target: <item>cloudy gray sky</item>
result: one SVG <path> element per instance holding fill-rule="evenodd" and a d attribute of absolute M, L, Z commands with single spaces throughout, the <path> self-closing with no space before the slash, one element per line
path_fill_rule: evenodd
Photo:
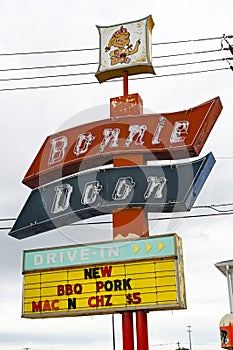
<path fill-rule="evenodd" d="M 232 20 L 233 4 L 231 0 L 185 0 L 146 1 L 138 4 L 131 0 L 124 2 L 95 1 L 33 0 L 0 0 L 0 98 L 1 161 L 0 218 L 16 218 L 31 191 L 20 182 L 46 137 L 71 121 L 80 124 L 91 121 L 96 112 L 97 119 L 106 112 L 110 97 L 122 96 L 122 82 L 98 84 L 94 75 L 99 65 L 41 70 L 1 71 L 6 69 L 23 67 L 98 62 L 98 50 L 47 54 L 21 55 L 1 55 L 7 53 L 33 52 L 58 50 L 98 48 L 99 39 L 96 25 L 110 25 L 140 19 L 152 14 L 155 24 L 152 37 L 153 44 L 203 38 L 215 38 L 233 34 Z M 217 96 L 222 100 L 223 110 L 201 153 L 214 152 L 217 162 L 195 205 L 228 204 L 233 202 L 232 178 L 233 174 L 232 130 L 232 100 L 233 74 L 230 69 L 216 70 L 223 68 L 229 68 L 229 63 L 221 58 L 232 58 L 231 52 L 221 49 L 221 39 L 165 45 L 153 45 L 153 57 L 189 52 L 220 50 L 212 53 L 153 59 L 157 78 L 129 81 L 129 92 L 141 94 L 145 109 L 158 113 L 173 112 L 193 107 Z M 150 228 L 151 235 L 177 232 L 183 239 L 188 310 L 177 311 L 151 312 L 148 316 L 150 350 L 174 350 L 178 341 L 184 346 L 188 345 L 187 325 L 192 325 L 193 350 L 220 349 L 218 326 L 223 315 L 229 312 L 229 307 L 226 278 L 213 266 L 216 262 L 232 258 L 232 215 L 214 217 L 159 221 L 151 221 Z M 73 229 L 56 230 L 21 241 L 8 237 L 8 229 L 0 231 L 0 350 L 17 350 L 28 347 L 34 350 L 56 349 L 107 350 L 112 349 L 111 326 L 111 316 L 80 317 L 43 320 L 29 320 L 21 318 L 22 289 L 22 251 L 28 249 L 107 240 L 111 239 L 111 224 L 104 225 L 78 226 Z M 79 73 L 93 71 L 93 75 L 26 80 L 2 80 L 57 74 Z M 32 86 L 74 84 L 95 82 L 91 84 L 52 88 L 5 90 Z M 118 314 L 115 318 L 116 324 L 116 349 L 121 349 L 121 318 Z M 159 68 L 158 66 L 195 61 L 207 61 L 221 59 L 201 64 Z M 185 216 L 193 215 L 215 214 L 214 210 L 194 209 Z M 159 76 L 211 69 L 216 71 L 204 73 L 163 77 Z M 231 210 L 232 205 L 216 207 L 220 210 Z M 0 226 L 11 226 L 14 221 L 3 221 Z"/>

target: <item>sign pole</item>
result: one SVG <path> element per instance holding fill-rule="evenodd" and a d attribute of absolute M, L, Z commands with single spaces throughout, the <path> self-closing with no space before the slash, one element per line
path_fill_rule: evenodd
<path fill-rule="evenodd" d="M 226 272 L 228 288 L 229 298 L 230 308 L 230 312 L 233 313 L 233 288 L 232 275 L 233 275 L 232 271 L 229 266 L 230 265 L 226 265 Z"/>
<path fill-rule="evenodd" d="M 147 215 L 143 208 L 128 208 L 126 209 L 113 211 L 113 240 L 138 238 L 143 237 L 148 237 L 149 233 Z M 143 113 L 143 102 L 138 94 L 128 95 L 128 71 L 123 71 L 123 96 L 110 99 L 110 117 L 114 117 L 118 115 L 138 115 Z M 123 350 L 134 350 L 133 319 L 133 312 L 126 311 L 122 313 L 122 326 Z M 147 315 L 145 311 L 136 312 L 137 346 L 137 350 L 148 350 Z M 123 158 L 114 158 L 113 163 L 115 168 L 116 167 L 139 165 L 145 165 L 145 160 L 143 154 L 129 154 Z"/>
<path fill-rule="evenodd" d="M 129 72 L 125 71 L 123 73 L 123 90 L 124 96 L 127 96 L 128 94 L 128 73 Z"/>
<path fill-rule="evenodd" d="M 133 324 L 133 313 L 129 311 L 124 311 L 122 314 L 122 336 L 123 346 L 123 350 L 134 350 L 134 343 Z"/>
<path fill-rule="evenodd" d="M 114 314 L 112 314 L 112 334 L 113 346 L 113 350 L 117 349 L 115 347 L 115 327 Z"/>
<path fill-rule="evenodd" d="M 137 340 L 137 350 L 147 350 L 149 349 L 148 338 L 147 318 L 147 313 L 144 311 L 136 311 L 136 322 Z"/>

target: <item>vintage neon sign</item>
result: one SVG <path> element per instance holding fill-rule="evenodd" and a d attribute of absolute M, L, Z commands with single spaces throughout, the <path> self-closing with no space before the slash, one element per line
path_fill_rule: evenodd
<path fill-rule="evenodd" d="M 24 178 L 23 183 L 32 188 L 34 188 L 49 182 L 75 173 L 79 171 L 88 169 L 112 162 L 114 157 L 118 155 L 137 153 L 144 154 L 146 160 L 161 159 L 170 159 L 185 158 L 199 155 L 199 154 L 215 123 L 222 109 L 221 100 L 217 97 L 197 107 L 184 111 L 174 113 L 145 115 L 121 117 L 117 117 L 83 125 L 62 131 L 48 137 L 46 139 Z"/>
<path fill-rule="evenodd" d="M 54 263 L 51 270 L 51 265 L 43 265 L 43 268 L 29 264 L 30 260 L 35 262 L 39 256 L 58 254 L 61 258 L 61 253 L 68 252 L 70 248 L 74 254 L 75 249 L 81 251 L 82 247 L 78 246 L 39 250 L 29 251 L 24 251 L 24 270 L 23 317 L 32 318 L 70 316 L 76 316 L 92 314 L 104 314 L 129 310 L 155 310 L 178 309 L 186 308 L 182 245 L 181 238 L 175 234 L 167 235 L 127 242 L 127 246 L 117 242 L 85 246 L 89 251 L 108 250 L 110 244 L 113 251 L 118 251 L 118 255 L 104 262 L 100 260 L 94 264 L 87 261 L 75 261 L 72 265 L 64 263 L 62 269 L 60 264 Z M 127 251 L 130 257 L 122 261 L 120 257 L 127 256 Z"/>
<path fill-rule="evenodd" d="M 20 239 L 54 229 L 77 221 L 86 219 L 93 216 L 102 215 L 109 213 L 114 209 L 137 207 L 144 208 L 148 211 L 153 212 L 161 212 L 184 211 L 190 210 L 211 170 L 216 160 L 211 153 L 206 156 L 193 162 L 162 166 L 138 166 L 102 169 L 94 171 L 79 173 L 73 176 L 59 180 L 33 190 L 9 234 L 14 237 Z"/>

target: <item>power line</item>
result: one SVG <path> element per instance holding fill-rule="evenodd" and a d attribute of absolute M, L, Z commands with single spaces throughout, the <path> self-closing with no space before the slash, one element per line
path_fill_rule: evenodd
<path fill-rule="evenodd" d="M 79 73 L 75 73 L 61 74 L 51 75 L 39 76 L 27 77 L 9 78 L 0 78 L 0 82 L 2 81 L 6 82 L 7 81 L 16 81 L 25 80 L 42 79 L 49 78 L 66 77 L 76 76 L 87 75 L 93 75 L 96 73 L 94 72 L 83 72 Z"/>
<path fill-rule="evenodd" d="M 52 50 L 36 51 L 20 52 L 2 53 L 0 53 L 0 56 L 12 56 L 33 55 L 49 54 L 60 53 L 66 53 L 75 52 L 92 51 L 99 49 L 97 48 L 86 48 L 84 49 L 70 49 Z"/>
<path fill-rule="evenodd" d="M 233 36 L 231 35 L 229 35 L 225 36 L 224 34 L 220 37 L 211 37 L 207 38 L 191 39 L 175 41 L 166 42 L 162 42 L 155 44 L 151 44 L 154 45 L 159 45 L 174 44 L 183 43 L 194 42 L 205 41 L 214 40 L 218 40 L 226 38 L 230 39 L 233 38 Z"/>
<path fill-rule="evenodd" d="M 48 75 L 42 76 L 22 77 L 4 78 L 0 78 L 0 82 L 15 81 L 28 80 L 41 79 L 50 78 L 67 77 L 78 76 L 93 75 L 96 73 L 94 72 L 82 72 L 78 73 L 72 73 L 62 74 Z M 229 57 L 231 58 L 224 58 L 208 60 L 197 61 L 191 62 L 181 63 L 162 65 L 158 66 L 154 66 L 155 69 L 174 67 L 188 65 L 196 64 L 209 63 L 217 62 L 226 60 L 232 60 L 233 58 Z M 53 68 L 56 66 L 52 66 Z"/>
<path fill-rule="evenodd" d="M 222 61 L 233 60 L 233 57 L 228 57 L 230 58 L 221 58 L 205 60 L 198 61 L 186 62 L 182 63 L 168 64 L 156 66 L 153 67 L 157 69 L 160 68 L 166 68 L 180 66 L 196 64 L 209 63 L 217 62 Z"/>
<path fill-rule="evenodd" d="M 0 81 L 18 81 L 22 80 L 43 79 L 48 78 L 67 77 L 76 76 L 89 75 L 93 75 L 96 73 L 94 72 L 81 72 L 79 73 L 71 73 L 63 74 L 47 75 L 43 76 L 23 77 L 4 78 L 0 78 Z M 228 57 L 230 58 L 222 58 L 207 60 L 196 61 L 180 63 L 171 64 L 167 64 L 158 66 L 154 66 L 155 69 L 165 68 L 176 67 L 180 66 L 197 64 L 210 63 L 224 61 L 232 60 L 233 58 L 233 57 Z M 42 68 L 48 67 L 52 68 L 76 66 L 80 65 L 78 64 L 74 64 L 72 65 L 67 65 L 47 66 L 43 66 L 39 68 Z M 28 68 L 16 68 L 16 70 L 19 70 L 28 69 Z M 34 69 L 33 67 L 29 67 L 29 70 L 30 69 Z M 1 70 L 0 68 L 0 71 L 7 71 L 5 70 Z M 8 69 L 8 71 L 10 70 L 14 70 L 12 69 Z"/>
<path fill-rule="evenodd" d="M 193 209 L 210 209 L 214 210 L 218 212 L 218 214 L 212 214 L 214 213 L 206 214 L 189 215 L 177 216 L 164 217 L 154 218 L 149 218 L 148 221 L 163 221 L 168 220 L 183 219 L 198 218 L 213 217 L 225 215 L 233 215 L 233 209 L 227 210 L 219 210 L 215 208 L 220 207 L 233 206 L 233 203 L 221 203 L 219 204 L 201 205 L 197 206 L 193 206 L 192 210 Z M 77 226 L 96 225 L 109 224 L 113 222 L 109 220 L 110 221 L 100 221 L 88 223 L 84 222 L 74 223 L 69 226 Z M 2 218 L 0 221 L 14 221 L 17 219 L 15 218 Z M 0 230 L 9 230 L 12 228 L 10 227 L 0 227 Z"/>
<path fill-rule="evenodd" d="M 171 220 L 186 219 L 203 218 L 210 217 L 214 217 L 226 215 L 233 215 L 233 211 L 229 212 L 220 212 L 217 214 L 205 214 L 189 215 L 177 216 L 163 217 L 153 218 L 149 218 L 148 221 L 162 221 Z M 74 226 L 80 226 L 95 225 L 110 224 L 113 222 L 110 220 L 108 221 L 103 221 L 97 222 L 99 221 L 89 223 L 83 222 L 74 223 L 70 225 L 71 227 Z"/>
<path fill-rule="evenodd" d="M 204 69 L 206 70 L 191 71 L 163 74 L 154 76 L 130 78 L 130 80 L 135 80 L 152 78 L 156 78 L 178 76 L 211 72 L 219 71 L 229 69 L 233 70 L 233 68 L 229 62 L 232 58 L 220 58 L 187 62 L 168 64 L 158 65 L 153 67 L 157 70 L 161 68 L 168 68 L 188 65 L 210 63 L 222 61 L 227 61 L 231 67 L 226 68 Z M 223 35 L 222 37 L 205 38 L 175 41 L 177 42 L 158 43 L 152 45 L 162 45 L 174 43 L 195 42 L 222 39 L 221 46 L 219 49 L 189 52 L 185 52 L 173 54 L 151 57 L 156 60 L 163 58 L 191 55 L 195 55 L 219 52 L 223 50 L 232 50 L 229 41 L 225 38 L 232 38 L 233 36 L 227 36 Z M 72 77 L 94 75 L 96 72 L 81 72 L 77 73 L 57 74 L 50 74 L 41 76 L 19 77 L 1 78 L 0 82 L 20 81 L 27 80 L 45 79 L 56 78 Z M 95 81 L 87 81 L 85 82 L 68 83 L 58 84 L 54 84 L 31 86 L 12 87 L 0 89 L 0 92 L 7 91 L 26 90 L 39 89 L 74 86 L 96 84 L 99 82 Z M 98 62 L 86 62 L 84 63 L 77 63 L 65 64 L 51 65 L 11 68 L 0 69 L 0 72 L 4 72 L 39 69 L 62 68 L 84 66 L 98 64 Z M 88 49 L 78 49 L 60 50 L 38 51 L 10 53 L 9 54 L 10 55 L 53 53 L 64 52 L 83 51 L 90 50 L 96 50 L 96 48 L 90 48 Z M 224 48 L 222 42 L 227 42 L 228 48 Z M 119 81 L 119 79 L 115 79 L 107 82 L 114 82 Z M 9 55 L 7 54 L 0 54 L 0 55 Z"/>
<path fill-rule="evenodd" d="M 169 220 L 188 219 L 202 218 L 213 217 L 224 216 L 233 215 L 233 214 L 232 210 L 231 212 L 220 212 L 217 214 L 205 214 L 189 215 L 179 216 L 169 217 L 149 218 L 148 221 L 164 221 Z M 85 222 L 80 222 L 71 224 L 70 227 L 75 226 L 82 226 L 99 225 L 110 224 L 113 222 L 109 220 L 110 221 L 99 221 L 87 223 Z M 5 227 L 0 227 L 0 230 L 11 230 L 12 228 L 11 226 Z"/>
<path fill-rule="evenodd" d="M 203 70 L 172 73 L 164 74 L 153 76 L 147 77 L 143 76 L 143 77 L 130 78 L 130 80 L 167 77 L 195 74 L 219 71 L 229 69 L 233 70 L 233 68 L 229 61 L 233 59 L 232 57 L 226 58 L 219 58 L 213 59 L 188 62 L 177 63 L 154 66 L 157 70 L 161 68 L 165 68 L 181 66 L 197 64 L 210 63 L 222 61 L 227 61 L 231 67 L 223 68 L 207 69 Z M 55 78 L 74 77 L 81 76 L 94 75 L 96 72 L 78 72 L 80 73 L 75 73 L 47 75 L 41 76 L 23 77 L 1 78 L 0 81 L 2 82 L 17 81 L 27 80 L 44 79 Z M 86 82 L 82 82 L 63 84 L 53 84 L 45 85 L 29 86 L 25 86 L 9 88 L 4 88 L 0 89 L 0 92 L 7 91 L 25 90 L 40 89 L 62 87 L 74 86 L 95 84 L 99 82 L 95 81 L 88 81 Z M 62 68 L 69 67 L 86 66 L 90 65 L 97 64 L 97 62 L 65 64 L 56 65 L 34 66 L 29 67 L 11 68 L 0 69 L 1 72 L 7 71 L 26 70 L 52 68 Z M 153 59 L 167 58 L 177 56 L 210 53 L 222 51 L 225 48 L 221 47 L 220 49 L 200 51 L 189 52 L 185 52 L 174 54 L 153 57 Z M 107 82 L 114 82 L 119 81 L 119 79 L 115 79 Z M 203 40 L 209 40 L 208 38 L 206 39 L 196 39 L 196 41 Z"/>
<path fill-rule="evenodd" d="M 0 53 L 0 56 L 7 56 L 26 55 L 36 55 L 47 54 L 66 53 L 74 52 L 93 51 L 100 49 L 98 48 L 85 48 L 81 49 L 69 49 L 49 50 L 36 51 L 20 52 Z M 152 43 L 153 46 L 173 44 L 185 43 L 192 42 L 208 41 L 213 40 L 229 39 L 233 38 L 233 36 L 231 35 L 223 35 L 219 37 L 200 38 L 196 39 L 191 39 L 174 41 L 166 42 Z"/>
<path fill-rule="evenodd" d="M 173 54 L 158 56 L 154 56 L 152 57 L 153 59 L 164 58 L 173 57 L 182 56 L 198 54 L 202 54 L 211 53 L 220 52 L 224 49 L 222 48 L 218 49 L 216 49 L 200 51 L 188 52 L 183 53 Z"/>
<path fill-rule="evenodd" d="M 131 80 L 147 79 L 152 78 L 161 78 L 165 77 L 180 76 L 185 75 L 198 74 L 212 72 L 220 71 L 224 70 L 228 70 L 231 68 L 229 67 L 222 67 L 224 68 L 219 68 L 203 70 L 195 71 L 182 72 L 174 73 L 159 75 L 152 76 L 146 77 L 142 77 L 132 78 Z"/>
<path fill-rule="evenodd" d="M 15 71 L 27 70 L 42 69 L 60 68 L 74 67 L 83 66 L 92 65 L 96 65 L 99 63 L 97 62 L 90 62 L 86 63 L 76 63 L 64 64 L 52 65 L 38 66 L 34 66 L 14 68 L 10 68 L 0 69 L 0 72 Z"/>
<path fill-rule="evenodd" d="M 25 90 L 29 90 L 42 89 L 51 88 L 64 87 L 73 86 L 88 85 L 97 84 L 100 82 L 96 81 L 92 81 L 94 82 L 86 82 L 78 83 L 60 84 L 47 85 L 31 86 L 24 87 L 6 88 L 0 89 L 0 92 L 7 91 Z"/>
<path fill-rule="evenodd" d="M 219 212 L 219 214 L 206 214 L 188 215 L 179 216 L 169 217 L 149 218 L 148 221 L 161 221 L 170 220 L 183 219 L 200 218 L 211 217 L 215 217 L 225 215 L 233 215 L 233 211 L 229 212 Z M 82 226 L 94 224 L 108 224 L 113 222 L 111 221 L 104 221 L 101 223 L 96 222 L 92 223 L 76 223 L 70 225 L 72 226 Z"/>
<path fill-rule="evenodd" d="M 76 67 L 81 66 L 96 65 L 99 63 L 97 62 L 85 62 L 83 63 L 78 63 L 62 64 L 54 65 L 34 66 L 28 67 L 10 68 L 0 69 L 0 72 L 15 71 L 27 70 L 38 69 L 44 69 L 59 68 Z M 223 50 L 223 48 L 218 49 L 201 51 L 188 52 L 175 54 L 166 55 L 158 56 L 153 56 L 152 59 L 168 58 L 171 57 L 178 56 L 191 55 L 195 55 L 202 54 L 219 52 Z M 160 68 L 159 66 L 156 68 Z M 227 58 L 230 59 L 232 58 Z M 168 65 L 171 66 L 173 65 Z"/>
<path fill-rule="evenodd" d="M 86 82 L 75 83 L 61 84 L 41 85 L 34 86 L 18 87 L 8 88 L 4 88 L 0 89 L 0 92 L 7 91 L 27 90 L 52 88 L 63 87 L 86 85 L 99 84 L 99 82 L 97 81 L 90 81 Z M 182 72 L 174 73 L 159 75 L 150 76 L 146 77 L 142 77 L 130 78 L 130 80 L 141 80 L 153 78 L 158 78 L 169 77 L 186 75 L 197 74 L 212 72 L 215 72 L 225 70 L 232 70 L 231 67 L 226 67 L 224 68 L 219 68 L 203 70 L 196 71 Z M 115 79 L 107 81 L 107 83 L 112 83 L 119 82 L 119 79 Z"/>

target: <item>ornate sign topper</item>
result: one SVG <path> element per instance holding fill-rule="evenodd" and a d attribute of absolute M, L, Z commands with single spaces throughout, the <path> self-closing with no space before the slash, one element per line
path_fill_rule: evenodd
<path fill-rule="evenodd" d="M 74 246 L 63 248 L 28 251 L 24 252 L 24 262 L 32 261 L 33 270 L 24 269 L 23 317 L 30 318 L 73 316 L 96 314 L 103 314 L 134 310 L 155 310 L 182 309 L 186 308 L 185 285 L 184 278 L 182 244 L 181 238 L 174 234 L 134 241 L 120 242 L 80 246 Z"/>
<path fill-rule="evenodd" d="M 100 49 L 99 66 L 96 75 L 97 78 L 100 83 L 110 79 L 123 76 L 123 72 L 127 72 L 128 75 L 133 75 L 143 73 L 150 73 L 155 74 L 152 64 L 151 35 L 154 23 L 151 15 L 140 20 L 106 27 L 97 26 L 100 38 Z"/>
<path fill-rule="evenodd" d="M 71 175 L 77 172 L 96 167 L 112 162 L 114 156 L 127 154 L 137 153 L 144 154 L 146 160 L 161 159 L 168 159 L 187 158 L 187 155 L 191 156 L 198 156 L 212 129 L 222 109 L 222 105 L 219 96 L 213 99 L 191 109 L 173 113 L 141 115 L 137 116 L 117 117 L 110 119 L 106 119 L 68 129 L 47 137 L 36 157 L 27 172 L 22 182 L 32 188 L 39 186 L 58 179 L 62 177 Z"/>
<path fill-rule="evenodd" d="M 33 190 L 30 195 L 9 234 L 16 238 L 21 239 L 61 227 L 82 220 L 95 216 L 111 213 L 113 209 L 140 208 L 145 208 L 150 212 L 177 212 L 190 210 L 203 186 L 215 162 L 214 156 L 210 152 L 208 155 L 196 161 L 174 165 L 158 166 L 135 166 L 103 169 L 87 172 L 83 172 L 70 177 L 58 180 Z"/>

